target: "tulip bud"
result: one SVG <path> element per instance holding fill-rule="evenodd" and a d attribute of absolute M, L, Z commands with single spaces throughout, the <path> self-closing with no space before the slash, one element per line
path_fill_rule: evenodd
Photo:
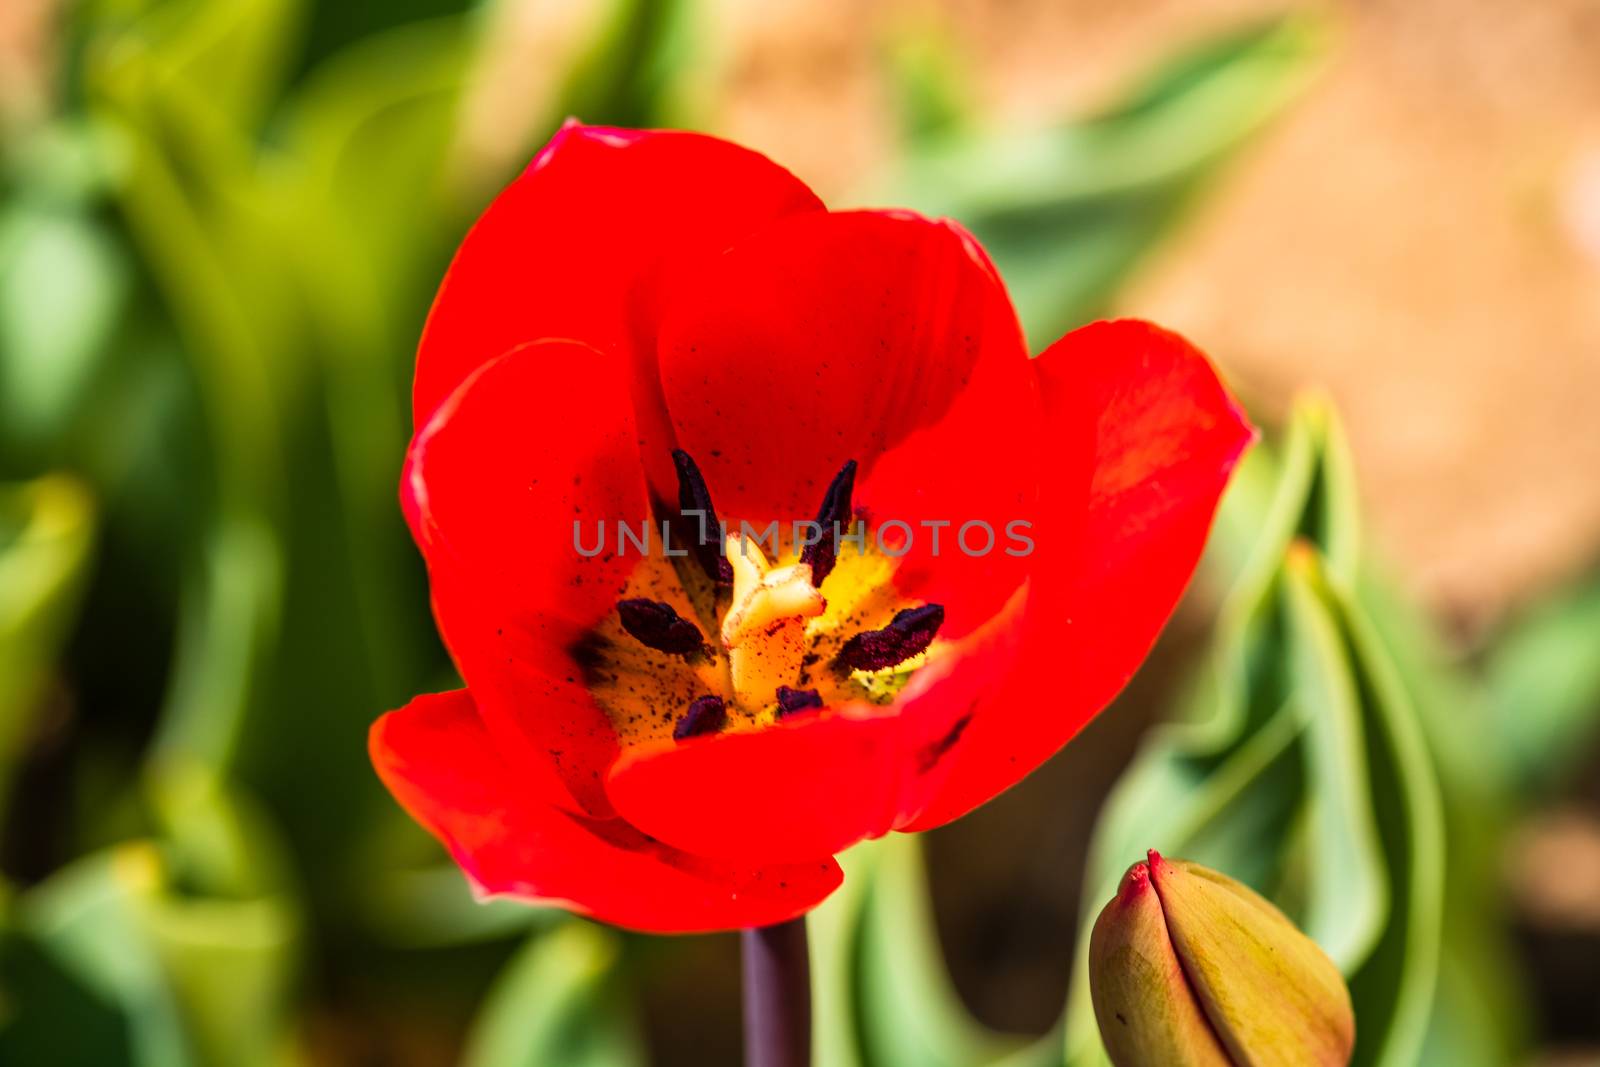
<path fill-rule="evenodd" d="M 1233 879 L 1191 863 L 1164 859 L 1152 850 L 1147 861 L 1133 865 L 1095 923 L 1090 942 L 1089 963 L 1092 1000 L 1105 1047 L 1115 1067 L 1345 1067 L 1354 1045 L 1354 1019 L 1349 993 L 1335 964 L 1273 905 Z"/>

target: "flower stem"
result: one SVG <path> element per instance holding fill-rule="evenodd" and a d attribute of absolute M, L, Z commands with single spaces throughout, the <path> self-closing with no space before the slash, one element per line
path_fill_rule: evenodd
<path fill-rule="evenodd" d="M 742 931 L 743 991 L 745 1067 L 810 1067 L 811 994 L 806 922 L 804 916 L 784 923 Z"/>

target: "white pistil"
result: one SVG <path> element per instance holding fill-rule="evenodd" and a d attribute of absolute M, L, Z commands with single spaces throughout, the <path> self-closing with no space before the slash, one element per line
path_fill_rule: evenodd
<path fill-rule="evenodd" d="M 751 540 L 729 535 L 723 548 L 733 570 L 732 605 L 722 621 L 721 640 L 727 650 L 732 684 L 739 703 L 755 709 L 774 702 L 777 686 L 795 684 L 807 650 L 805 620 L 823 614 L 827 603 L 812 583 L 811 565 L 799 563 L 773 569 L 758 544 Z"/>

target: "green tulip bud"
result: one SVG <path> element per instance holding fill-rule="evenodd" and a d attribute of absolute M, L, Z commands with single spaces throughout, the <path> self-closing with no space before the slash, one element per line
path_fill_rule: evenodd
<path fill-rule="evenodd" d="M 1090 941 L 1089 964 L 1092 1001 L 1106 1049 L 1115 1067 L 1345 1067 L 1354 1045 L 1354 1019 L 1349 993 L 1335 964 L 1273 905 L 1238 882 L 1196 864 L 1164 859 L 1152 850 L 1147 861 L 1133 865 L 1096 922 Z"/>

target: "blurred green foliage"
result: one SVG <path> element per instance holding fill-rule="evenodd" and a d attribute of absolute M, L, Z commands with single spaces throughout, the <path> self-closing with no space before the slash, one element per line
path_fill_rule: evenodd
<path fill-rule="evenodd" d="M 647 1063 L 637 1023 L 616 982 L 619 956 L 621 936 L 592 925 L 567 921 L 542 938 L 530 941 L 515 957 L 484 1002 L 467 1043 L 462 1067 L 539 1067 L 548 1063 L 570 1067 L 633 1067 Z"/>
<path fill-rule="evenodd" d="M 1104 314 L 1119 283 L 1170 230 L 1227 159 L 1301 91 L 1321 66 L 1331 32 L 1325 21 L 1305 15 L 1251 25 L 1184 52 L 1129 85 L 1119 103 L 1095 115 L 1043 130 L 998 130 L 979 125 L 941 92 L 951 84 L 953 61 L 934 39 L 914 39 L 896 52 L 911 143 L 888 183 L 872 190 L 871 198 L 957 219 L 973 231 L 1001 269 L 1033 346 L 1038 350 L 1069 329 Z"/>
<path fill-rule="evenodd" d="M 46 687 L 78 602 L 93 545 L 95 517 L 93 503 L 81 485 L 64 476 L 45 476 L 26 484 L 0 488 L 0 617 L 0 813 L 4 812 L 13 772 L 46 701 Z"/>
<path fill-rule="evenodd" d="M 702 76 L 714 32 L 692 0 L 598 2 L 540 98 L 500 132 L 508 163 L 468 150 L 468 122 L 511 3 L 308 4 L 300 0 L 83 0 L 64 19 L 59 91 L 50 114 L 5 128 L 0 154 L 0 975 L 0 1063 L 274 1067 L 345 1062 L 515 1064 L 634 1065 L 647 1059 L 628 979 L 641 967 L 638 940 L 515 903 L 478 904 L 438 849 L 384 796 L 366 762 L 365 731 L 377 712 L 453 680 L 431 626 L 423 577 L 393 499 L 407 435 L 410 357 L 436 282 L 469 220 L 564 115 L 620 124 L 705 125 Z M 1571 650 L 1600 603 L 1591 590 L 1536 616 L 1493 658 L 1490 694 L 1429 660 L 1426 628 L 1388 602 L 1360 553 L 1347 464 L 1326 411 L 1298 420 L 1283 449 L 1253 458 L 1222 522 L 1218 556 L 1240 572 L 1206 683 L 1118 789 L 1097 846 L 1090 900 L 1143 848 L 1158 844 L 1247 878 L 1288 902 L 1347 968 L 1359 998 L 1363 1063 L 1488 1063 L 1519 1040 L 1485 873 L 1508 812 L 1589 729 L 1600 680 Z M 1037 131 L 992 130 L 970 113 L 950 41 L 913 32 L 886 42 L 886 71 L 904 104 L 904 152 L 863 194 L 952 216 L 972 227 L 997 259 L 1036 343 L 1092 316 L 1250 135 L 1290 100 L 1326 54 L 1327 27 L 1298 17 L 1255 25 L 1189 49 L 1132 85 L 1117 107 Z M 963 1013 L 939 963 L 916 840 L 896 837 L 852 852 L 845 888 L 815 916 L 819 1054 L 827 1065 L 1090 1063 L 1097 1054 L 1078 982 L 1062 1035 L 1029 1045 L 985 1031 Z M 1491 766 L 1449 726 L 1469 705 L 1504 742 Z"/>
<path fill-rule="evenodd" d="M 1506 630 L 1492 650 L 1485 670 L 1491 690 L 1493 748 L 1504 756 L 1506 774 L 1517 789 L 1542 798 L 1557 795 L 1571 780 L 1588 751 L 1600 702 L 1600 656 L 1594 655 L 1595 635 L 1600 633 L 1600 574 L 1594 574 L 1528 609 Z"/>
<path fill-rule="evenodd" d="M 923 901 L 917 840 L 898 837 L 854 849 L 846 886 L 813 917 L 823 975 L 819 1030 L 827 1062 L 868 1067 L 939 1063 L 959 1067 L 1102 1067 L 1108 1063 L 1099 1041 L 1086 979 L 1087 932 L 1127 866 L 1153 848 L 1234 873 L 1276 901 L 1324 947 L 1347 975 L 1359 1023 L 1354 1064 L 1378 1067 L 1496 1067 L 1522 1061 L 1529 1038 L 1530 1014 L 1496 887 L 1508 820 L 1524 800 L 1514 777 L 1522 749 L 1482 745 L 1497 715 L 1484 683 L 1442 660 L 1424 622 L 1394 596 L 1363 551 L 1350 461 L 1337 423 L 1326 403 L 1313 399 L 1300 404 L 1281 442 L 1256 446 L 1237 475 L 1218 521 L 1210 565 L 1232 579 L 1209 657 L 1171 721 L 1154 732 L 1105 805 L 1091 849 L 1077 962 L 1059 1031 L 1019 1049 L 967 1019 L 941 975 L 934 930 Z"/>
<path fill-rule="evenodd" d="M 1445 808 L 1449 784 L 1430 745 L 1424 718 L 1438 708 L 1428 680 L 1375 625 L 1364 590 L 1372 578 L 1361 545 L 1351 464 L 1330 409 L 1315 400 L 1301 406 L 1279 455 L 1263 447 L 1246 462 L 1219 534 L 1252 531 L 1252 546 L 1219 622 L 1211 661 L 1180 719 L 1154 736 L 1107 803 L 1091 858 L 1088 898 L 1096 909 L 1110 896 L 1128 857 L 1150 847 L 1232 871 L 1279 902 L 1346 972 L 1359 1022 L 1355 1064 L 1384 1065 L 1506 1063 L 1517 1045 L 1522 1005 L 1501 1002 L 1487 1015 L 1496 1032 L 1443 1058 L 1423 1047 L 1440 992 L 1441 940 L 1450 888 L 1480 885 L 1479 872 L 1460 869 L 1467 856 L 1449 850 Z M 1078 981 L 1067 1028 L 1074 1064 L 1099 1062 L 1085 983 Z M 1472 940 L 1494 916 L 1475 910 L 1457 915 L 1451 937 Z M 1271 493 L 1252 506 L 1251 490 L 1270 476 Z M 1446 710 L 1459 723 L 1471 709 L 1452 703 Z M 1501 957 L 1494 980 L 1511 968 Z"/>

